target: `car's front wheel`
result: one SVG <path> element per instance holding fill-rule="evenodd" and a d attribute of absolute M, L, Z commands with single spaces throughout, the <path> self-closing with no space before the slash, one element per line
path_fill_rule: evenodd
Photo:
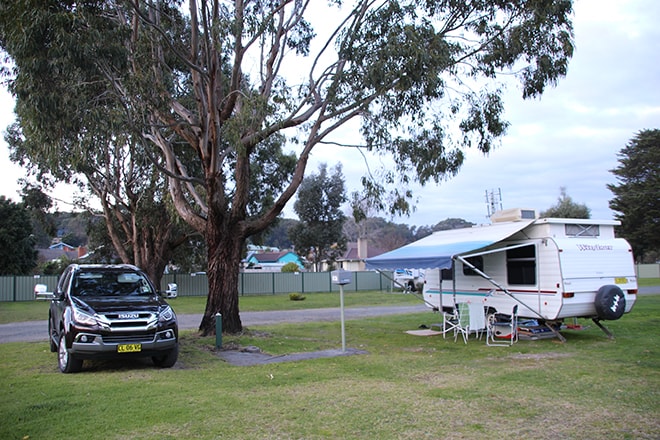
<path fill-rule="evenodd" d="M 58 351 L 58 346 L 56 342 L 56 334 L 53 330 L 52 325 L 52 321 L 49 316 L 48 329 L 49 338 L 50 350 L 53 354 L 54 353 Z"/>
<path fill-rule="evenodd" d="M 177 346 L 168 352 L 168 353 L 161 356 L 156 356 L 152 357 L 153 363 L 157 366 L 163 368 L 170 368 L 175 365 L 178 358 L 178 344 Z"/>
<path fill-rule="evenodd" d="M 74 373 L 79 372 L 82 368 L 83 360 L 75 358 L 69 351 L 66 347 L 66 343 L 64 333 L 63 331 L 60 336 L 58 348 L 58 364 L 59 368 L 62 373 Z"/>

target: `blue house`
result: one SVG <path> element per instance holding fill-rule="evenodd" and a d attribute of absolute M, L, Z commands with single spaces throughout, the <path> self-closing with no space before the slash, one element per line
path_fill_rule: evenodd
<path fill-rule="evenodd" d="M 269 252 L 249 252 L 244 262 L 246 272 L 247 271 L 279 272 L 285 264 L 292 262 L 299 266 L 300 270 L 303 270 L 304 264 L 298 255 L 291 251 L 274 251 Z"/>

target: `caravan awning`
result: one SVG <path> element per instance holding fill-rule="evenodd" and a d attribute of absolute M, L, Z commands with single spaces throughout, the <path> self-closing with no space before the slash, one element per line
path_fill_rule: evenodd
<path fill-rule="evenodd" d="M 533 220 L 501 223 L 476 227 L 435 232 L 429 236 L 389 252 L 365 260 L 367 269 L 392 270 L 407 268 L 412 269 L 446 269 L 451 267 L 453 257 L 474 252 L 507 238 L 520 231 L 535 221 Z"/>

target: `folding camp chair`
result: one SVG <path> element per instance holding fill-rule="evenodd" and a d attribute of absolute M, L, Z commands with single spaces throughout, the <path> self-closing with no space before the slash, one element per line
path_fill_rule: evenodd
<path fill-rule="evenodd" d="M 487 338 L 486 343 L 490 346 L 510 346 L 518 340 L 518 333 L 517 329 L 518 323 L 518 305 L 514 305 L 512 311 L 511 315 L 496 314 L 489 316 L 487 324 Z"/>
<path fill-rule="evenodd" d="M 463 337 L 464 343 L 468 343 L 467 342 L 469 336 L 470 328 L 470 320 L 469 305 L 466 303 L 458 303 L 456 309 L 458 315 L 457 324 L 454 328 L 454 337 L 455 341 L 456 341 L 459 333 Z"/>
<path fill-rule="evenodd" d="M 455 330 L 459 323 L 459 317 L 457 307 L 453 307 L 450 312 L 445 310 L 446 309 L 441 309 L 440 312 L 443 318 L 442 323 L 431 324 L 430 328 L 432 329 L 436 326 L 443 334 L 443 338 L 446 338 L 446 335 L 451 332 L 455 332 Z"/>
<path fill-rule="evenodd" d="M 468 302 L 469 312 L 469 332 L 475 332 L 476 336 L 481 340 L 481 335 L 486 328 L 486 320 L 484 310 L 483 303 L 479 302 Z"/>

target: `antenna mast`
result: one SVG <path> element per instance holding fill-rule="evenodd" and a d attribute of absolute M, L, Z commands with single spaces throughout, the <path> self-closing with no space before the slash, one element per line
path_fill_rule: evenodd
<path fill-rule="evenodd" d="M 502 210 L 502 199 L 501 190 L 499 187 L 498 189 L 486 190 L 485 194 L 486 196 L 486 201 L 488 213 L 488 219 L 496 212 Z"/>

